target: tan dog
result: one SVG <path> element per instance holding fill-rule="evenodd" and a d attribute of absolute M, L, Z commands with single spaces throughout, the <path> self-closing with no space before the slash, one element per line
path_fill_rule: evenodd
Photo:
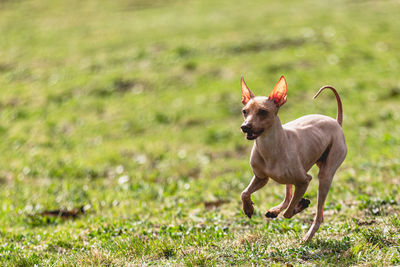
<path fill-rule="evenodd" d="M 335 89 L 329 86 L 322 87 L 313 98 L 315 98 L 327 87 L 335 93 L 338 108 L 337 119 L 322 115 L 306 115 L 286 124 L 282 125 L 277 113 L 280 107 L 286 102 L 287 85 L 283 75 L 268 97 L 255 97 L 245 83 L 242 76 L 241 83 L 244 122 L 241 127 L 248 140 L 255 140 L 251 153 L 250 162 L 254 175 L 249 185 L 241 194 L 244 212 L 250 219 L 254 211 L 251 194 L 263 187 L 270 178 L 281 184 L 286 184 L 286 196 L 281 204 L 267 211 L 266 217 L 273 218 L 286 209 L 283 215 L 286 218 L 290 218 L 308 207 L 310 201 L 302 198 L 312 178 L 307 172 L 315 163 L 320 168 L 318 176 L 319 181 L 317 211 L 313 224 L 304 238 L 308 242 L 314 235 L 323 221 L 323 208 L 334 174 L 346 157 L 347 149 L 344 134 L 341 127 L 342 121 L 342 106 L 340 98 Z M 292 197 L 292 185 L 295 185 L 295 191 Z"/>

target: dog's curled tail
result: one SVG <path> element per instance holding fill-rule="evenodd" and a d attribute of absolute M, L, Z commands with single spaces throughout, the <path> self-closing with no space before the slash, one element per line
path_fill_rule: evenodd
<path fill-rule="evenodd" d="M 337 117 L 336 119 L 340 126 L 342 126 L 343 116 L 343 112 L 341 100 L 339 95 L 335 88 L 331 87 L 333 86 L 326 85 L 319 89 L 315 96 L 313 98 L 315 99 L 324 89 L 328 89 L 327 88 L 332 90 L 336 97 L 337 103 Z"/>

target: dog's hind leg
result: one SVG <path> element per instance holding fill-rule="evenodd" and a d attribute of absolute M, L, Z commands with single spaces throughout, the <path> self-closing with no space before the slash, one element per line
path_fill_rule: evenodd
<path fill-rule="evenodd" d="M 281 212 L 287 208 L 289 204 L 292 197 L 292 186 L 291 184 L 287 184 L 286 187 L 286 192 L 284 200 L 279 205 L 272 208 L 267 211 L 265 215 L 268 218 L 276 218 Z"/>
<path fill-rule="evenodd" d="M 346 155 L 346 147 L 340 146 L 332 147 L 325 161 L 321 162 L 320 166 L 320 170 L 318 175 L 319 183 L 318 193 L 317 208 L 317 212 L 313 223 L 311 227 L 305 236 L 303 240 L 306 242 L 310 241 L 317 231 L 320 225 L 323 221 L 323 214 L 324 204 L 332 182 L 334 175 L 336 171 L 343 161 Z"/>

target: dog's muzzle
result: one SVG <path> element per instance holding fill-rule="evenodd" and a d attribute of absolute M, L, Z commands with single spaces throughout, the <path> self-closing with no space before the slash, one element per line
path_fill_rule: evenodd
<path fill-rule="evenodd" d="M 253 140 L 257 138 L 263 131 L 264 130 L 261 130 L 257 132 L 253 131 L 252 127 L 247 124 L 243 124 L 241 127 L 241 130 L 246 134 L 246 138 L 249 140 Z"/>

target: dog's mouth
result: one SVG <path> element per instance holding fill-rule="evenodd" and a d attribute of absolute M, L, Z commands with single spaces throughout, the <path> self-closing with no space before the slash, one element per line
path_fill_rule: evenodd
<path fill-rule="evenodd" d="M 249 140 L 253 140 L 260 136 L 263 132 L 264 131 L 263 129 L 257 132 L 251 131 L 245 132 L 246 134 L 246 138 Z"/>

